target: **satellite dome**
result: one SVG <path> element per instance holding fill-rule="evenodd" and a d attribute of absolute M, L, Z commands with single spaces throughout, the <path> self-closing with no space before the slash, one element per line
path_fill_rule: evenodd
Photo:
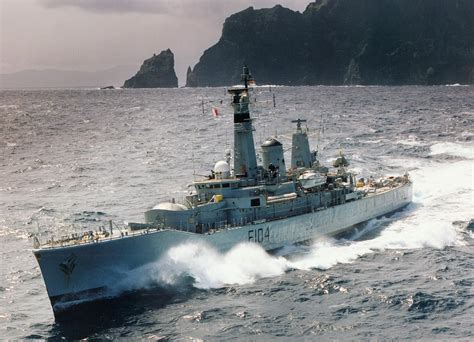
<path fill-rule="evenodd" d="M 187 207 L 181 204 L 168 202 L 164 202 L 164 203 L 157 204 L 153 209 L 167 210 L 172 211 L 178 211 L 187 210 Z"/>
<path fill-rule="evenodd" d="M 217 179 L 227 178 L 230 177 L 230 165 L 225 161 L 218 161 L 215 165 L 213 170 L 215 175 Z"/>
<path fill-rule="evenodd" d="M 273 138 L 270 138 L 268 139 L 260 146 L 265 147 L 278 146 L 282 146 L 282 145 L 277 139 Z"/>

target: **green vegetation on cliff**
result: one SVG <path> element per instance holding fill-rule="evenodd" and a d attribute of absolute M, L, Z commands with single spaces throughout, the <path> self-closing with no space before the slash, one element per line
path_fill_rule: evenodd
<path fill-rule="evenodd" d="M 474 83 L 474 0 L 319 0 L 309 4 L 303 13 L 293 11 L 278 5 L 270 9 L 255 10 L 251 7 L 227 18 L 219 42 L 205 51 L 199 62 L 192 71 L 188 70 L 188 86 L 220 86 L 238 83 L 242 65 L 248 64 L 258 84 L 306 85 L 323 84 L 331 85 L 350 84 L 378 84 L 382 85 Z"/>

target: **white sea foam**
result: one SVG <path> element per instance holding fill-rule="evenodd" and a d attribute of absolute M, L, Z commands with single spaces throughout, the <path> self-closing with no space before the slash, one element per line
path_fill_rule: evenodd
<path fill-rule="evenodd" d="M 14 105 L 4 104 L 5 105 L 0 105 L 0 109 L 18 109 L 19 107 L 18 105 Z"/>
<path fill-rule="evenodd" d="M 431 146 L 431 150 L 430 155 L 434 155 L 445 154 L 461 157 L 465 158 L 474 159 L 474 144 L 461 144 L 449 142 L 444 142 L 442 143 L 437 143 Z"/>
<path fill-rule="evenodd" d="M 407 159 L 405 158 L 395 158 L 391 156 L 381 156 L 380 158 L 383 162 L 384 165 L 389 165 L 393 167 L 396 167 L 405 171 L 411 172 L 413 170 L 417 169 L 423 166 L 426 162 L 427 161 L 416 158 Z"/>
<path fill-rule="evenodd" d="M 376 139 L 378 140 L 361 140 L 360 143 L 369 144 L 379 144 L 383 141 L 380 139 Z"/>
<path fill-rule="evenodd" d="M 173 248 L 167 253 L 166 257 L 159 262 L 159 280 L 168 284 L 175 282 L 177 275 L 186 274 L 191 275 L 195 282 L 195 286 L 199 288 L 214 288 L 223 286 L 225 284 L 236 284 L 250 283 L 259 278 L 276 276 L 282 274 L 288 267 L 288 262 L 285 258 L 272 256 L 266 253 L 261 247 L 248 243 L 243 243 L 236 246 L 228 252 L 224 254 L 218 253 L 211 247 L 198 243 L 191 243 Z"/>
<path fill-rule="evenodd" d="M 190 242 L 172 248 L 158 261 L 144 266 L 129 272 L 123 280 L 114 286 L 114 290 L 121 292 L 125 290 L 144 288 L 157 284 L 164 285 L 175 285 L 180 283 L 186 275 L 192 277 L 194 286 L 201 289 L 218 288 L 228 284 L 242 284 L 251 283 L 260 278 L 278 276 L 285 272 L 290 266 L 289 261 L 282 257 L 269 255 L 264 249 L 257 245 L 249 243 L 238 244 L 226 253 L 220 253 L 210 246 L 201 242 Z"/>
<path fill-rule="evenodd" d="M 395 142 L 397 144 L 411 146 L 421 146 L 426 145 L 420 141 L 419 141 L 417 137 L 413 135 L 411 135 L 406 139 L 400 139 Z"/>

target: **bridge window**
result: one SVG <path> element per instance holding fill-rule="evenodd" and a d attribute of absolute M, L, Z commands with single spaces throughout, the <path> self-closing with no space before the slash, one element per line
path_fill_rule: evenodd
<path fill-rule="evenodd" d="M 253 198 L 255 199 L 251 199 L 251 207 L 256 207 L 260 206 L 260 199 L 258 198 Z"/>
<path fill-rule="evenodd" d="M 230 184 L 228 183 L 223 183 L 222 186 L 222 188 L 229 188 L 230 186 Z"/>

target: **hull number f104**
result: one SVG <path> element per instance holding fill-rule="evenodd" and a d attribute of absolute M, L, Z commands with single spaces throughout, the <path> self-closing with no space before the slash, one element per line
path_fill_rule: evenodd
<path fill-rule="evenodd" d="M 268 242 L 269 240 L 270 235 L 270 231 L 269 227 L 265 228 L 252 229 L 248 231 L 248 241 L 252 242 L 261 243 L 265 241 Z"/>

